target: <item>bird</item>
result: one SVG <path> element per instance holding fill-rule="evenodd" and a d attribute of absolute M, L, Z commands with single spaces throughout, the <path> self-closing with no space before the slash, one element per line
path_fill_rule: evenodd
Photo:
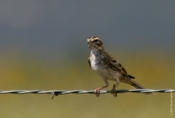
<path fill-rule="evenodd" d="M 115 84 L 113 84 L 112 93 L 115 96 L 117 96 L 116 89 L 120 83 L 121 82 L 128 84 L 136 88 L 137 89 L 144 89 L 144 87 L 143 87 L 134 80 L 136 78 L 133 76 L 128 74 L 124 67 L 120 64 L 118 60 L 117 60 L 106 52 L 104 48 L 103 42 L 102 41 L 100 37 L 96 36 L 92 36 L 87 39 L 88 46 L 90 49 L 90 56 L 88 57 L 88 61 L 89 65 L 93 71 L 94 71 L 102 78 L 105 83 L 105 85 L 96 89 L 95 90 L 96 97 L 100 95 L 100 90 L 101 90 L 109 86 L 109 82 L 108 81 L 110 80 L 115 82 Z"/>

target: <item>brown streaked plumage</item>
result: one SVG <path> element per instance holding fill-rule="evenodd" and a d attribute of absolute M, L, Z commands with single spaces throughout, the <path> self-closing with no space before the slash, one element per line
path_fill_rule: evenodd
<path fill-rule="evenodd" d="M 87 40 L 89 48 L 91 49 L 89 59 L 88 57 L 88 62 L 91 68 L 99 74 L 103 79 L 105 83 L 105 85 L 95 90 L 98 96 L 99 91 L 103 89 L 104 88 L 108 87 L 109 83 L 108 84 L 108 80 L 112 80 L 116 82 L 117 83 L 113 85 L 113 87 L 112 91 L 115 91 L 116 87 L 119 85 L 120 81 L 128 84 L 138 89 L 143 89 L 143 87 L 142 86 L 138 84 L 134 81 L 135 77 L 132 76 L 127 73 L 127 72 L 122 66 L 115 58 L 110 56 L 104 49 L 103 43 L 101 39 L 99 37 L 93 36 L 87 39 Z"/>

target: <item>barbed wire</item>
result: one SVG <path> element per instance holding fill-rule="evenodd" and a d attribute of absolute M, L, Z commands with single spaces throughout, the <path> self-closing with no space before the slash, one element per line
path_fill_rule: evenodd
<path fill-rule="evenodd" d="M 96 94 L 94 90 L 0 90 L 0 94 L 51 94 L 56 96 L 60 95 L 73 94 Z M 112 91 L 100 90 L 99 94 L 115 93 L 118 93 L 116 94 L 121 93 L 170 93 L 175 92 L 175 89 L 132 89 L 130 90 L 122 89 L 120 90 Z"/>
<path fill-rule="evenodd" d="M 0 94 L 50 94 L 52 95 L 51 99 L 54 99 L 54 97 L 59 95 L 74 94 L 95 94 L 97 93 L 93 90 L 0 90 Z M 121 93 L 171 93 L 170 95 L 170 115 L 173 116 L 173 95 L 172 93 L 175 92 L 175 89 L 132 89 L 130 90 L 123 89 L 119 90 L 113 91 L 100 90 L 99 94 L 102 94 L 113 93 L 111 94 L 118 93 L 116 94 Z"/>

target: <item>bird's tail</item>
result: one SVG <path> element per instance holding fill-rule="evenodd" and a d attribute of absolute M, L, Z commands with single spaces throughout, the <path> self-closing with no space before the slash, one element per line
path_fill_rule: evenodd
<path fill-rule="evenodd" d="M 136 88 L 137 89 L 145 89 L 145 88 L 136 82 L 132 79 L 128 79 L 130 80 L 126 79 L 128 80 L 122 81 Z M 152 94 L 150 93 L 143 93 L 146 94 Z"/>
<path fill-rule="evenodd" d="M 137 89 L 144 89 L 144 87 L 139 84 L 132 79 L 130 79 L 126 81 L 125 82 L 134 87 Z"/>

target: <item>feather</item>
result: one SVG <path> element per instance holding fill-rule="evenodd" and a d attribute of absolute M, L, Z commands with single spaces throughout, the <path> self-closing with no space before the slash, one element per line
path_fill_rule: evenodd
<path fill-rule="evenodd" d="M 91 68 L 91 66 L 90 57 L 88 57 L 88 63 Z"/>

